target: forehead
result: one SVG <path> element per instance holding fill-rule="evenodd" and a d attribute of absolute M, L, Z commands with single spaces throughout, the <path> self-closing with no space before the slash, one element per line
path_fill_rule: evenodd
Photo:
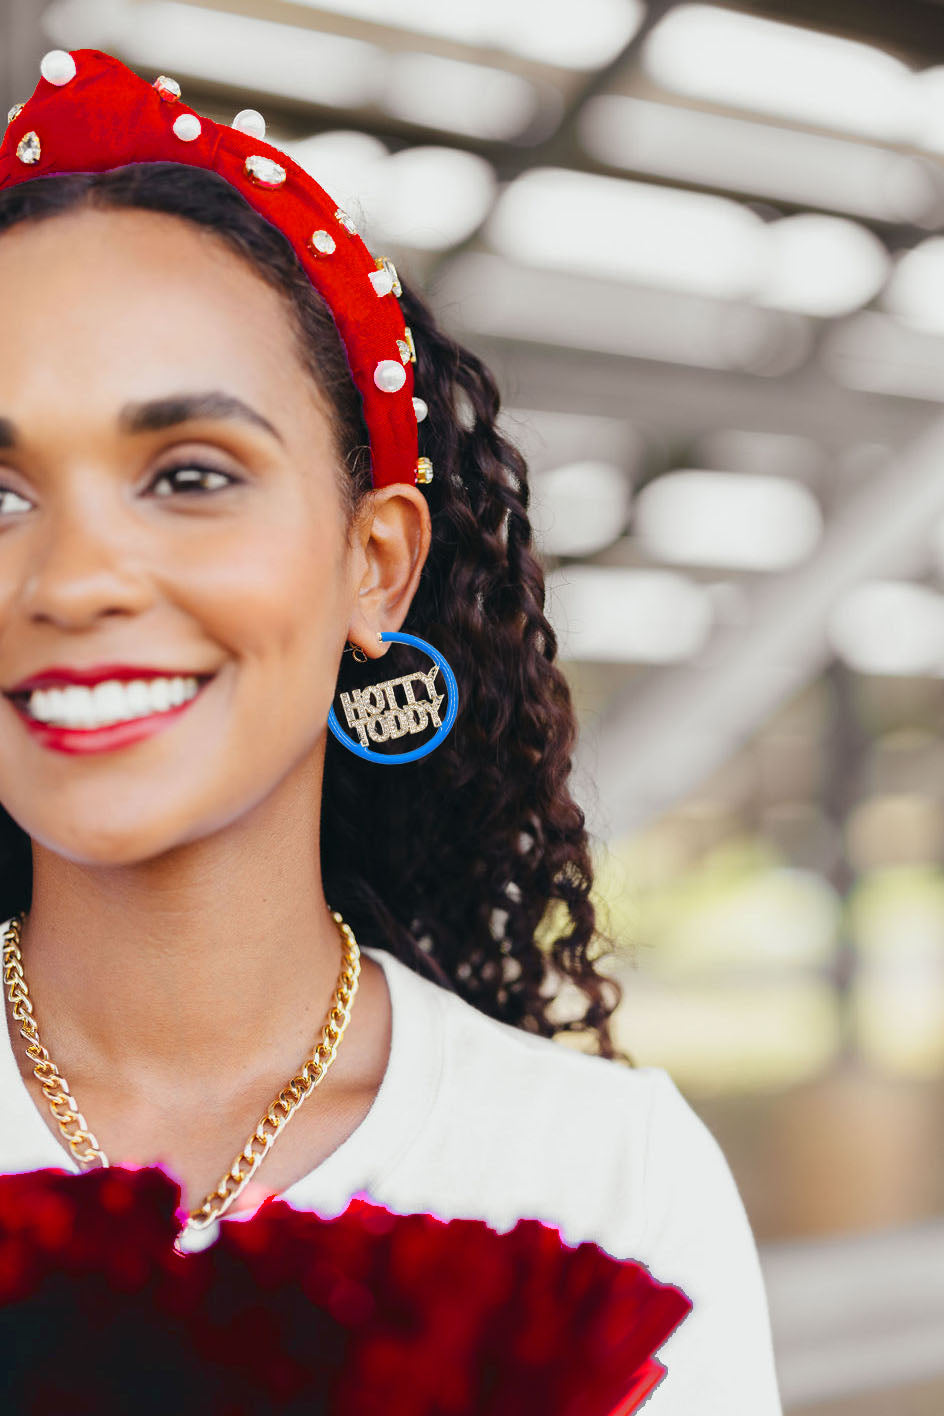
<path fill-rule="evenodd" d="M 304 405 L 313 405 L 314 384 L 302 365 L 285 299 L 213 232 L 166 213 L 81 209 L 13 227 L 0 235 L 0 386 L 25 402 L 50 400 L 86 399 L 92 409 L 189 387 L 220 387 L 261 400 L 282 417 L 303 416 Z"/>

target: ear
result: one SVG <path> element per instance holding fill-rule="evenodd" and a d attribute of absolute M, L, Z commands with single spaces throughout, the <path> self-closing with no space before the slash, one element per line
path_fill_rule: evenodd
<path fill-rule="evenodd" d="M 365 501 L 364 510 L 353 532 L 351 611 L 347 638 L 371 657 L 382 657 L 389 648 L 378 639 L 378 631 L 398 629 L 405 619 L 429 551 L 431 540 L 431 519 L 425 497 L 418 487 L 407 483 L 395 483 L 374 491 Z"/>

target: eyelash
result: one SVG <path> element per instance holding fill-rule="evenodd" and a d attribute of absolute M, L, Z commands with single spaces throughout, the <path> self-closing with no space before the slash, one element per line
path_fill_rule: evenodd
<path fill-rule="evenodd" d="M 184 494 L 192 493 L 197 490 L 201 495 L 209 495 L 228 490 L 229 486 L 239 485 L 241 479 L 218 468 L 203 465 L 188 460 L 163 469 L 154 477 L 150 485 L 150 489 L 165 478 L 170 479 L 180 472 L 193 471 L 207 476 L 214 475 L 227 478 L 227 486 L 212 488 L 209 493 L 193 485 L 182 488 Z M 19 495 L 10 488 L 0 485 L 0 502 L 5 494 L 9 492 L 15 495 Z M 0 520 L 6 519 L 0 512 Z M 162 497 L 170 494 L 160 493 Z"/>

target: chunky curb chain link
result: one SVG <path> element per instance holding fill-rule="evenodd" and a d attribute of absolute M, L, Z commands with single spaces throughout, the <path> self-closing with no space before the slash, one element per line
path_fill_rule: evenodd
<path fill-rule="evenodd" d="M 318 1043 L 302 1067 L 271 1102 L 257 1126 L 218 1185 L 188 1217 L 185 1228 L 202 1231 L 218 1221 L 250 1181 L 289 1120 L 327 1074 L 348 1024 L 360 977 L 360 950 L 352 931 L 337 911 L 330 912 L 341 933 L 343 958 L 334 997 Z M 15 915 L 3 937 L 3 980 L 12 1009 L 12 1016 L 20 1027 L 36 1077 L 73 1155 L 79 1163 L 97 1161 L 102 1168 L 109 1168 L 109 1162 L 71 1094 L 70 1089 L 41 1041 L 33 1015 L 33 1007 L 24 975 L 19 933 L 25 915 Z"/>

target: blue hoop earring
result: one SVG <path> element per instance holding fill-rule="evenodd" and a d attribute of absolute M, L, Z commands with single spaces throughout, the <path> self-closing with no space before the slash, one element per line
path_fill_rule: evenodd
<path fill-rule="evenodd" d="M 418 636 L 406 633 L 384 632 L 379 635 L 380 640 L 411 645 L 422 650 L 434 660 L 435 667 L 426 674 L 419 670 L 349 693 L 342 693 L 341 698 L 349 726 L 357 730 L 360 741 L 354 741 L 342 730 L 333 706 L 329 712 L 327 722 L 332 733 L 348 750 L 367 760 L 387 765 L 396 765 L 420 759 L 440 745 L 453 726 L 458 710 L 458 691 L 455 676 L 444 656 L 427 641 Z M 405 753 L 385 754 L 373 750 L 366 745 L 368 736 L 378 742 L 421 731 L 428 726 L 430 718 L 439 730 L 423 745 Z M 440 724 L 438 712 L 443 695 L 437 693 L 432 681 L 437 671 L 441 669 L 448 695 L 446 716 Z M 413 681 L 420 678 L 425 684 L 429 698 L 414 699 Z M 394 689 L 401 684 L 407 701 L 401 704 L 395 701 Z M 371 729 L 381 725 L 387 730 L 383 738 L 375 737 Z"/>

